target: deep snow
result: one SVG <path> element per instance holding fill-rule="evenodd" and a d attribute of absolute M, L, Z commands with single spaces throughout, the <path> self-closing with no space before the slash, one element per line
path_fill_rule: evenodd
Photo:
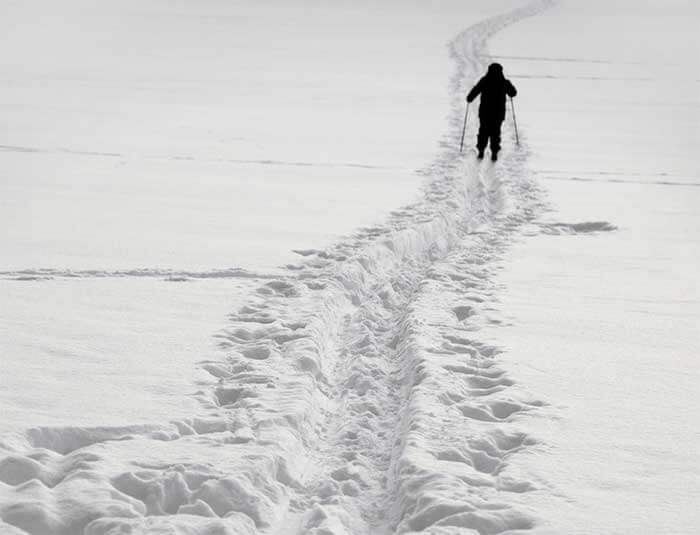
<path fill-rule="evenodd" d="M 541 2 L 485 20 L 460 33 L 459 5 L 445 7 L 438 24 L 416 8 L 402 10 L 408 34 L 430 23 L 425 43 L 439 35 L 456 35 L 449 46 L 453 70 L 441 113 L 448 111 L 447 126 L 430 116 L 421 140 L 402 130 L 393 147 L 376 144 L 392 130 L 373 129 L 371 143 L 339 146 L 303 131 L 284 157 L 272 161 L 249 146 L 246 161 L 261 182 L 271 168 L 289 169 L 304 193 L 320 193 L 310 209 L 331 198 L 334 186 L 319 192 L 321 181 L 300 178 L 317 170 L 323 149 L 339 151 L 323 166 L 339 180 L 356 164 L 343 150 L 374 157 L 371 171 L 388 185 L 404 162 L 420 167 L 424 186 L 409 204 L 364 186 L 348 202 L 368 201 L 366 215 L 303 220 L 297 203 L 286 204 L 269 222 L 285 220 L 295 237 L 307 230 L 310 245 L 260 225 L 247 231 L 285 249 L 278 254 L 260 249 L 232 268 L 194 242 L 208 235 L 225 249 L 228 229 L 221 214 L 192 234 L 182 255 L 157 245 L 114 257 L 80 253 L 80 243 L 114 251 L 87 232 L 74 241 L 77 261 L 45 266 L 28 260 L 37 249 L 19 247 L 3 272 L 12 304 L 23 303 L 23 287 L 37 304 L 45 293 L 63 294 L 69 321 L 47 325 L 61 307 L 26 304 L 2 333 L 12 337 L 15 359 L 33 345 L 27 327 L 41 310 L 49 320 L 37 339 L 75 350 L 81 345 L 66 334 L 96 306 L 93 341 L 113 323 L 125 347 L 98 345 L 91 349 L 111 371 L 107 352 L 125 355 L 135 350 L 154 361 L 127 360 L 113 388 L 128 387 L 126 408 L 152 397 L 153 408 L 125 423 L 117 403 L 86 413 L 103 421 L 98 427 L 71 417 L 69 404 L 53 412 L 51 426 L 22 425 L 21 417 L 39 418 L 20 382 L 12 385 L 14 420 L 0 440 L 0 527 L 9 532 L 52 533 L 524 533 L 693 532 L 697 457 L 697 402 L 689 372 L 697 345 L 697 287 L 691 272 L 697 261 L 697 241 L 692 235 L 697 160 L 690 151 L 669 150 L 668 159 L 657 158 L 650 148 L 671 138 L 641 132 L 650 100 L 662 83 L 657 72 L 626 55 L 627 74 L 609 55 L 582 56 L 617 38 L 610 5 Z M 496 166 L 457 152 L 466 92 L 490 59 L 485 41 L 498 31 L 494 48 L 522 94 L 517 100 L 523 145 L 515 148 L 510 117 L 504 126 L 506 149 Z M 148 131 L 117 151 L 140 153 L 128 166 L 154 170 L 164 179 L 183 168 L 159 154 L 158 136 Z M 673 106 L 681 112 L 659 118 L 697 138 L 697 99 L 689 82 Z M 646 99 L 628 108 L 622 122 L 610 102 L 627 96 L 628 80 L 641 70 L 652 79 Z M 192 138 L 172 140 L 207 161 L 189 170 L 214 167 L 221 185 L 232 162 Z M 320 22 L 367 23 L 363 10 L 316 10 Z M 6 146 L 10 158 L 64 159 L 65 149 L 22 152 L 20 142 Z M 689 10 L 684 17 L 663 19 L 679 30 L 665 48 L 683 50 Z M 376 7 L 377 40 L 364 40 L 371 51 L 397 10 Z M 641 11 L 625 36 L 645 34 L 658 10 Z M 281 4 L 259 12 L 282 21 L 292 14 Z M 74 157 L 102 162 L 98 154 L 70 154 L 68 167 L 86 170 Z M 503 1 L 481 11 L 480 19 L 518 4 Z M 336 44 L 357 42 L 351 25 L 325 28 L 348 31 Z M 175 191 L 174 197 L 193 219 L 199 211 Z M 625 80 L 620 88 L 590 91 L 618 76 Z M 80 285 L 99 295 L 83 300 L 70 297 Z M 609 150 L 602 132 L 618 131 L 616 150 Z M 250 61 L 252 72 L 278 73 L 282 70 Z M 136 365 L 155 381 L 127 377 Z M 315 42 L 294 32 L 314 59 Z M 56 259 L 72 246 L 66 241 L 47 257 Z M 204 359 L 194 376 L 183 378 L 189 365 Z M 90 355 L 77 350 L 67 362 L 84 362 Z M 255 202 L 275 201 L 276 186 Z M 207 326 L 223 326 L 212 340 L 204 332 Z M 573 109 L 562 97 L 577 97 L 582 107 Z M 256 204 L 242 201 L 241 208 L 255 215 Z M 298 107 L 289 101 L 279 109 L 293 114 Z M 407 145 L 425 151 L 406 157 Z M 149 325 L 164 343 L 151 342 Z M 591 133 L 591 119 L 606 126 Z M 548 56 L 554 39 L 561 54 Z M 572 32 L 585 22 L 591 33 Z M 638 151 L 631 160 L 621 148 Z M 132 178 L 126 190 L 140 191 Z M 309 121 L 328 121 L 322 112 Z"/>

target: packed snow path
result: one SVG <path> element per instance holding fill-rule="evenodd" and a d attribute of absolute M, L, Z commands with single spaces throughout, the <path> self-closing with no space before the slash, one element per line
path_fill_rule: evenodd
<path fill-rule="evenodd" d="M 480 325 L 503 323 L 496 301 L 494 276 L 502 249 L 524 232 L 533 232 L 533 220 L 542 207 L 540 192 L 526 171 L 527 149 L 506 151 L 497 166 L 460 155 L 455 147 L 461 128 L 465 89 L 484 69 L 485 40 L 499 29 L 547 6 L 547 1 L 484 21 L 460 34 L 451 45 L 458 71 L 449 84 L 454 100 L 443 150 L 427 171 L 424 200 L 394 213 L 386 225 L 364 229 L 331 249 L 298 251 L 303 261 L 287 267 L 287 276 L 262 281 L 247 305 L 231 315 L 229 328 L 218 336 L 229 358 L 201 363 L 214 380 L 196 394 L 203 406 L 202 416 L 160 425 L 117 428 L 33 428 L 23 437 L 9 437 L 0 442 L 0 526 L 4 532 L 40 534 L 183 533 L 221 534 L 268 533 L 275 534 L 500 533 L 531 528 L 534 521 L 517 506 L 517 495 L 537 487 L 509 470 L 509 458 L 537 444 L 519 427 L 519 421 L 543 404 L 513 382 L 498 365 L 498 348 L 479 338 Z"/>

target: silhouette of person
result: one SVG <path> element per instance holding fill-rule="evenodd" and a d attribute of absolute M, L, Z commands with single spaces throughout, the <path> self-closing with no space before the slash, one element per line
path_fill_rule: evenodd
<path fill-rule="evenodd" d="M 482 160 L 487 143 L 490 139 L 491 159 L 495 162 L 500 149 L 501 133 L 501 126 L 505 117 L 506 95 L 514 98 L 518 92 L 510 81 L 503 75 L 503 67 L 498 63 L 492 63 L 488 68 L 486 75 L 482 77 L 467 95 L 466 99 L 469 104 L 479 95 L 481 95 L 479 110 L 480 125 L 477 137 L 478 158 Z"/>

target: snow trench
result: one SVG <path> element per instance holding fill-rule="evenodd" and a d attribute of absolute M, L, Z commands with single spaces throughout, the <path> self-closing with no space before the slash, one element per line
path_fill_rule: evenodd
<path fill-rule="evenodd" d="M 0 529 L 3 533 L 58 534 L 275 534 L 504 533 L 531 528 L 536 521 L 518 505 L 518 495 L 536 489 L 538 483 L 521 478 L 510 466 L 508 460 L 538 443 L 521 429 L 520 421 L 543 404 L 514 382 L 498 364 L 499 347 L 480 336 L 481 327 L 506 322 L 497 309 L 495 277 L 501 252 L 543 208 L 542 194 L 526 168 L 527 149 L 506 150 L 496 166 L 459 153 L 454 141 L 461 133 L 465 89 L 481 74 L 489 35 L 548 6 L 549 2 L 538 2 L 465 29 L 450 45 L 457 69 L 450 83 L 452 109 L 441 152 L 427 169 L 422 200 L 393 213 L 385 224 L 361 230 L 326 251 L 300 251 L 301 261 L 278 277 L 262 281 L 246 305 L 231 314 L 229 327 L 217 335 L 227 358 L 200 363 L 213 379 L 196 393 L 203 410 L 197 417 L 155 425 L 95 428 L 32 428 L 22 435 L 0 436 Z"/>

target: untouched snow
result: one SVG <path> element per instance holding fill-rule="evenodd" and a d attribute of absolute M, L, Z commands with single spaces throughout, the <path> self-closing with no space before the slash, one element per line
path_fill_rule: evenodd
<path fill-rule="evenodd" d="M 191 396 L 198 384 L 210 382 L 211 377 L 193 363 L 220 354 L 216 338 L 212 338 L 212 325 L 218 325 L 229 311 L 231 303 L 241 299 L 255 287 L 256 281 L 241 279 L 225 280 L 165 281 L 160 278 L 144 277 L 128 280 L 121 278 L 84 278 L 29 281 L 6 281 L 2 293 L 5 318 L 0 323 L 0 338 L 3 342 L 3 353 L 0 362 L 0 406 L 2 410 L 0 433 L 21 430 L 35 426 L 81 426 L 122 425 L 166 420 L 189 415 L 198 410 L 198 403 Z M 196 288 L 181 287 L 196 284 Z"/>
<path fill-rule="evenodd" d="M 187 109 L 185 94 L 210 85 L 160 85 L 177 63 L 134 62 L 137 76 L 91 66 L 111 80 L 153 80 L 129 95 L 145 126 L 135 139 L 118 135 L 126 116 L 91 136 L 96 103 L 85 98 L 86 136 L 70 135 L 76 146 L 64 149 L 65 132 L 36 131 L 16 113 L 17 137 L 3 149 L 20 177 L 37 157 L 36 184 L 53 185 L 44 175 L 59 160 L 89 183 L 93 163 L 111 178 L 98 191 L 143 192 L 172 176 L 178 190 L 196 170 L 216 169 L 205 181 L 222 199 L 251 188 L 235 168 L 249 171 L 261 188 L 256 199 L 236 200 L 247 217 L 227 221 L 225 203 L 215 204 L 207 223 L 193 230 L 180 253 L 167 244 L 169 223 L 156 230 L 163 239 L 139 239 L 121 255 L 86 231 L 46 251 L 47 264 L 13 227 L 5 241 L 16 254 L 1 272 L 12 321 L 0 334 L 11 338 L 14 359 L 37 350 L 28 327 L 34 322 L 57 360 L 71 348 L 67 363 L 85 362 L 84 376 L 67 385 L 93 380 L 103 365 L 132 411 L 149 398 L 154 404 L 133 418 L 106 403 L 73 418 L 74 406 L 32 409 L 26 376 L 15 380 L 0 401 L 13 409 L 0 437 L 0 529 L 7 533 L 111 535 L 116 533 L 373 535 L 377 534 L 692 533 L 696 524 L 698 412 L 693 361 L 698 347 L 697 217 L 697 80 L 674 79 L 674 100 L 651 114 L 678 138 L 641 130 L 675 70 L 668 61 L 644 63 L 661 48 L 646 37 L 668 24 L 677 30 L 663 50 L 690 53 L 693 8 L 681 1 L 665 4 L 674 15 L 656 21 L 662 8 L 575 2 L 493 3 L 461 17 L 461 6 L 447 4 L 434 19 L 416 7 L 400 10 L 408 41 L 388 42 L 385 29 L 397 23 L 397 6 L 375 9 L 373 18 L 349 6 L 295 12 L 291 4 L 248 5 L 250 20 L 274 20 L 279 26 L 249 26 L 219 2 L 172 5 L 170 43 L 180 42 L 185 19 L 204 24 L 208 46 L 227 38 L 221 20 L 241 24 L 240 41 L 265 47 L 266 56 L 250 56 L 245 80 L 300 79 L 289 58 L 308 63 L 310 87 L 338 76 L 358 103 L 357 115 L 334 100 L 274 131 L 265 131 L 257 91 L 248 102 L 225 99 L 240 124 L 242 158 L 211 140 L 232 139 L 234 122 L 193 113 L 182 133 L 160 119 L 170 97 Z M 497 165 L 458 152 L 466 92 L 493 58 L 485 46 L 490 39 L 520 92 L 517 102 L 523 144 L 515 148 L 511 116 L 504 125 L 504 151 Z M 400 85 L 435 87 L 407 68 L 437 35 L 448 35 L 451 68 L 423 57 L 421 74 L 449 82 L 438 121 L 432 107 L 421 134 L 410 134 L 406 117 L 391 127 L 373 105 L 361 106 L 369 81 L 385 80 L 387 106 Z M 366 212 L 336 218 L 332 211 L 306 220 L 308 210 L 330 202 L 335 185 L 321 186 L 323 175 L 346 182 L 356 167 L 366 181 L 343 209 L 367 202 Z M 76 3 L 86 16 L 132 26 L 156 59 L 163 53 L 143 26 L 147 9 L 130 2 L 116 14 Z M 182 47 L 205 80 L 226 65 L 193 42 Z M 302 110 L 309 87 L 284 86 L 290 93 L 274 110 L 288 119 Z M 240 230 L 282 249 L 233 250 L 224 245 Z M 645 44 L 637 51 L 608 55 L 624 19 L 627 39 Z M 419 195 L 383 197 L 397 172 L 408 190 L 424 182 Z M 182 206 L 185 224 L 201 211 L 186 201 L 195 193 L 173 191 L 172 206 Z M 346 144 L 312 127 L 347 119 Z M 5 182 L 14 211 L 30 190 L 21 180 Z M 86 348 L 80 342 L 82 327 L 70 328 L 88 313 L 96 322 Z M 276 170 L 300 185 L 300 200 L 274 180 Z M 11 366 L 23 374 L 35 373 L 45 365 L 40 360 Z M 255 201 L 280 208 L 270 219 L 246 219 L 263 213 Z M 124 163 L 159 178 L 141 182 L 120 165 Z M 413 97 L 390 108 L 399 115 L 419 102 Z M 381 58 L 397 58 L 396 74 L 385 73 Z M 213 92 L 210 114 L 222 108 L 223 93 Z M 476 135 L 473 115 L 466 137 L 468 148 Z M 103 141 L 117 156 L 94 154 Z M 357 60 L 367 77 L 348 76 Z M 113 229 L 114 241 L 137 234 Z M 168 204 L 153 212 L 169 221 Z M 122 369 L 110 362 L 109 353 L 125 361 Z M 52 242 L 50 223 L 38 235 Z M 318 50 L 331 34 L 334 49 Z M 146 198 L 155 201 L 164 189 L 156 187 Z M 143 208 L 126 206 L 129 220 Z M 115 324 L 114 338 L 98 335 Z M 630 103 L 630 81 L 640 82 Z M 274 187 L 262 186 L 269 170 Z M 49 296 L 52 306 L 34 305 Z"/>

